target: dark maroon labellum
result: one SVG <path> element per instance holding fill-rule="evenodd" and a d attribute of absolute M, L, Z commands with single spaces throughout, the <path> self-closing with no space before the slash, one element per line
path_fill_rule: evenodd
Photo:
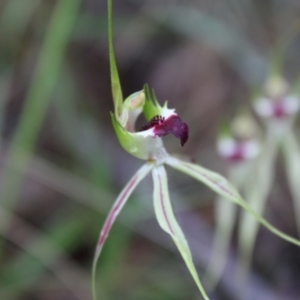
<path fill-rule="evenodd" d="M 188 135 L 189 131 L 188 125 L 184 122 L 176 115 L 173 115 L 166 119 L 161 116 L 155 116 L 147 125 L 143 126 L 142 130 L 146 130 L 152 128 L 154 128 L 154 132 L 155 136 L 157 136 L 161 137 L 171 133 L 176 137 L 180 139 L 181 141 L 181 146 L 185 146 L 184 145 L 188 139 Z"/>
<path fill-rule="evenodd" d="M 286 114 L 284 106 L 282 102 L 278 102 L 273 104 L 273 111 L 274 117 L 279 118 L 281 118 L 285 116 Z"/>
<path fill-rule="evenodd" d="M 229 160 L 233 162 L 239 162 L 244 160 L 245 158 L 244 151 L 245 153 L 244 144 L 242 143 L 238 143 L 237 142 L 236 147 L 232 154 L 231 154 L 226 158 Z"/>
<path fill-rule="evenodd" d="M 140 131 L 143 131 L 151 128 L 155 126 L 163 123 L 165 119 L 164 117 L 158 115 L 154 117 L 148 122 L 150 123 L 148 123 L 142 127 Z"/>

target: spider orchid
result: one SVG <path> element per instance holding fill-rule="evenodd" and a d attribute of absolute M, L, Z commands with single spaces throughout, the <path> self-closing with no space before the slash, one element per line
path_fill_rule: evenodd
<path fill-rule="evenodd" d="M 247 196 L 247 191 L 253 180 L 253 172 L 255 168 L 257 159 L 261 150 L 260 140 L 258 137 L 257 127 L 250 115 L 245 113 L 241 113 L 229 124 L 224 124 L 221 128 L 217 143 L 217 149 L 219 154 L 225 162 L 227 162 L 228 171 L 227 175 L 230 181 L 240 193 L 246 196 L 245 198 L 249 200 Z M 207 268 L 204 280 L 212 291 L 215 288 L 225 269 L 228 253 L 229 255 L 230 244 L 233 234 L 235 224 L 237 219 L 238 207 L 231 202 L 226 201 L 220 196 L 216 199 L 215 208 L 215 232 L 211 256 Z M 252 227 L 247 227 L 246 237 L 246 239 Z M 256 222 L 245 210 L 244 213 Z M 240 232 L 240 226 L 237 231 Z"/>
<path fill-rule="evenodd" d="M 300 105 L 298 95 L 290 92 L 290 88 L 288 84 L 281 76 L 277 75 L 273 75 L 267 80 L 265 87 L 264 96 L 259 98 L 254 104 L 254 108 L 258 115 L 266 119 L 281 120 L 287 119 L 294 116 L 299 111 Z"/>
<path fill-rule="evenodd" d="M 248 192 L 245 195 L 249 204 L 260 215 L 264 214 L 268 197 L 272 190 L 275 172 L 274 168 L 279 155 L 283 154 L 285 170 L 289 187 L 294 205 L 294 212 L 299 235 L 300 231 L 300 191 L 299 187 L 300 165 L 300 151 L 297 136 L 293 127 L 300 105 L 299 97 L 296 91 L 291 88 L 288 83 L 280 74 L 280 71 L 270 75 L 264 86 L 262 95 L 260 95 L 254 103 L 254 109 L 265 125 L 265 136 L 262 150 L 252 174 L 253 182 L 249 184 Z M 246 281 L 250 269 L 255 242 L 259 227 L 258 222 L 243 212 L 240 219 L 239 236 L 239 242 L 238 246 L 239 250 L 240 268 L 239 276 L 242 282 Z"/>
<path fill-rule="evenodd" d="M 133 156 L 145 161 L 144 165 L 135 173 L 121 192 L 113 205 L 101 230 L 94 257 L 92 274 L 93 296 L 96 300 L 96 290 L 95 281 L 96 267 L 101 251 L 116 218 L 139 183 L 151 172 L 154 184 L 153 193 L 154 208 L 156 217 L 161 228 L 169 234 L 177 247 L 204 299 L 209 299 L 200 281 L 192 259 L 191 253 L 183 232 L 176 220 L 169 197 L 168 180 L 165 165 L 170 166 L 202 182 L 223 197 L 245 208 L 261 223 L 282 238 L 300 246 L 299 241 L 282 233 L 256 214 L 239 195 L 237 191 L 221 176 L 198 165 L 180 159 L 168 153 L 164 147 L 162 137 L 170 133 L 179 138 L 182 147 L 188 139 L 189 128 L 186 123 L 182 121 L 174 109 L 168 108 L 166 102 L 162 107 L 158 102 L 154 94 L 150 92 L 147 86 L 143 90 L 133 94 L 123 101 L 122 93 L 114 54 L 112 38 L 112 0 L 108 0 L 108 28 L 109 50 L 110 67 L 113 99 L 114 103 L 114 113 L 111 113 L 112 122 L 115 132 L 122 147 Z M 135 121 L 142 112 L 148 122 L 140 131 L 135 131 Z"/>

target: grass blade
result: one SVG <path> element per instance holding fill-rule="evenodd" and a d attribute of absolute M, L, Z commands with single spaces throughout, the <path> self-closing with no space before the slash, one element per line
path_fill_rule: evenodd
<path fill-rule="evenodd" d="M 62 1 L 58 1 L 50 21 L 46 35 L 37 64 L 24 106 L 22 114 L 8 152 L 7 161 L 8 166 L 18 165 L 19 169 L 18 173 L 7 167 L 4 171 L 1 186 L 2 202 L 12 207 L 18 196 L 19 192 L 19 188 L 22 182 L 23 175 L 29 162 L 43 121 L 50 101 L 50 97 L 60 70 L 66 47 L 70 37 L 81 1 L 79 0 L 66 0 Z M 23 150 L 21 156 L 19 150 Z"/>

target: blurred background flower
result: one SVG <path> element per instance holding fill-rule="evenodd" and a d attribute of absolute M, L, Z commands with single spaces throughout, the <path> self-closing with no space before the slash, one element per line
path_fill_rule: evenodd
<path fill-rule="evenodd" d="M 0 127 L 1 131 L 0 216 L 0 299 L 90 299 L 90 273 L 95 243 L 101 225 L 118 193 L 141 163 L 123 151 L 114 135 L 109 112 L 113 110 L 110 82 L 107 37 L 107 19 L 106 0 L 1 0 L 0 5 Z M 300 40 L 298 36 L 300 5 L 296 0 L 276 1 L 235 0 L 221 1 L 204 0 L 200 1 L 114 0 L 115 51 L 124 95 L 129 95 L 138 90 L 147 82 L 155 91 L 160 103 L 167 101 L 190 126 L 190 139 L 184 148 L 178 147 L 178 141 L 170 136 L 163 139 L 169 153 L 178 152 L 224 175 L 228 174 L 228 162 L 219 156 L 215 147 L 219 123 L 225 119 L 231 119 L 241 110 L 251 112 L 254 90 L 262 92 L 269 73 L 270 61 L 281 61 L 282 75 L 297 93 L 300 64 L 299 56 Z M 155 219 L 151 202 L 152 188 L 151 178 L 147 177 L 134 194 L 126 209 L 122 212 L 104 249 L 98 274 L 102 292 L 99 299 L 164 300 L 200 299 L 199 294 L 173 244 L 159 228 Z M 260 227 L 247 286 L 242 289 L 235 275 L 238 268 L 236 257 L 237 238 L 234 234 L 225 271 L 216 289 L 210 293 L 211 299 L 248 300 L 288 300 L 299 299 L 300 259 L 298 248 L 280 239 L 265 229 Z M 185 231 L 200 277 L 206 268 L 211 254 L 214 229 L 214 193 L 194 180 L 169 170 L 171 195 L 179 222 Z M 298 236 L 291 191 L 285 173 L 285 166 L 280 157 L 274 165 L 274 179 L 265 210 L 265 217 L 278 228 L 291 235 Z M 298 138 L 299 123 L 294 120 L 294 137 Z M 139 118 L 141 126 L 146 121 Z M 264 125 L 260 120 L 256 119 L 257 124 Z"/>

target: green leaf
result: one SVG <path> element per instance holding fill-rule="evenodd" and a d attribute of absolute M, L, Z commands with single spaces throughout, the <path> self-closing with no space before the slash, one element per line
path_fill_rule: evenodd
<path fill-rule="evenodd" d="M 122 113 L 123 99 L 123 97 L 119 78 L 118 71 L 115 58 L 113 43 L 112 14 L 112 0 L 108 0 L 108 34 L 109 52 L 110 70 L 111 80 L 112 92 L 114 104 L 114 110 L 117 120 L 118 120 Z"/>
<path fill-rule="evenodd" d="M 205 300 L 209 300 L 209 299 L 200 281 L 195 267 L 193 262 L 189 247 L 182 231 L 174 215 L 169 196 L 167 177 L 165 169 L 163 165 L 155 166 L 152 173 L 154 185 L 154 193 L 153 191 L 154 205 L 155 213 L 159 224 L 163 230 L 167 232 L 172 238 L 184 260 L 188 268 L 200 291 Z"/>
<path fill-rule="evenodd" d="M 108 236 L 112 226 L 116 218 L 120 212 L 130 196 L 140 181 L 145 178 L 146 175 L 150 172 L 153 167 L 153 163 L 147 163 L 140 168 L 134 176 L 130 179 L 128 183 L 121 192 L 115 202 L 110 212 L 109 213 L 100 233 L 93 261 L 92 276 L 93 299 L 95 300 L 97 299 L 96 294 L 96 269 L 97 263 L 101 253 L 102 248 Z"/>
<path fill-rule="evenodd" d="M 264 226 L 276 235 L 287 241 L 300 247 L 300 241 L 288 235 L 277 229 L 268 222 L 262 217 L 253 209 L 249 205 L 238 193 L 235 189 L 225 178 L 218 174 L 208 170 L 195 164 L 186 162 L 170 156 L 166 161 L 166 163 L 174 168 L 179 170 L 184 173 L 185 173 L 207 185 L 208 186 L 217 193 L 222 196 L 226 199 L 231 201 L 239 205 L 251 214 L 254 218 Z"/>

